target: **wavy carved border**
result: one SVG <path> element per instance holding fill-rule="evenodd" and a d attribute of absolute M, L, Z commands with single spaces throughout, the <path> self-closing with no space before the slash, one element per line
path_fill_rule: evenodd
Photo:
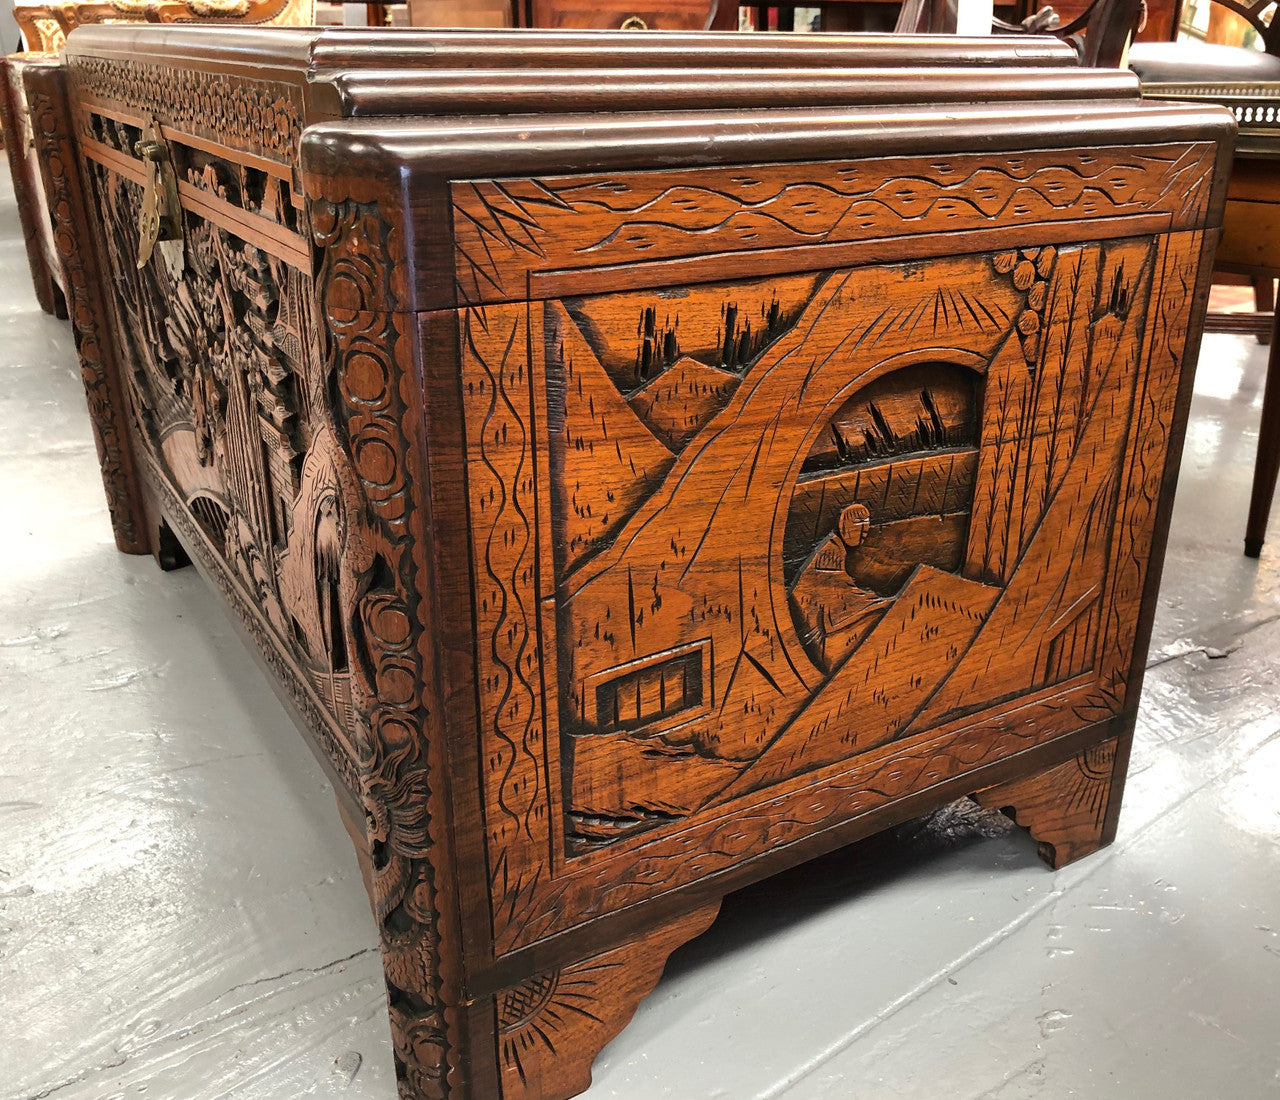
<path fill-rule="evenodd" d="M 1032 151 L 1004 156 L 996 163 L 985 153 L 814 162 L 802 164 L 709 167 L 662 171 L 465 181 L 452 184 L 455 243 L 455 277 L 459 304 L 521 300 L 530 277 L 599 267 L 622 268 L 679 260 L 704 260 L 710 255 L 843 245 L 903 237 L 1125 217 L 1155 219 L 1170 229 L 1192 229 L 1203 223 L 1211 193 L 1217 148 L 1211 141 L 1137 146 Z M 815 266 L 846 263 L 829 257 Z"/>

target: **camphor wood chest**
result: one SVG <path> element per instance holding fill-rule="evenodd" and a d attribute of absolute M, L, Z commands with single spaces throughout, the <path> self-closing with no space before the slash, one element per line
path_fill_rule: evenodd
<path fill-rule="evenodd" d="M 403 1096 L 556 1099 L 586 1087 L 590 1062 L 656 981 L 670 951 L 709 925 L 726 891 L 965 794 L 1014 811 L 1059 864 L 1107 843 L 1114 833 L 1222 197 L 1231 121 L 1215 109 L 1140 103 L 1128 74 L 1077 72 L 1054 42 L 964 44 L 919 40 L 552 37 L 90 28 L 73 34 L 62 65 L 34 66 L 26 78 L 119 545 L 173 564 L 185 549 L 227 598 L 328 768 L 363 863 L 381 938 Z"/>

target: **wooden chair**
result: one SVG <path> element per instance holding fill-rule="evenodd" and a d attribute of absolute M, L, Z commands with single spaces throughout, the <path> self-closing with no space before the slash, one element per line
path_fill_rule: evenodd
<path fill-rule="evenodd" d="M 1254 284 L 1259 313 L 1210 316 L 1205 331 L 1256 333 L 1271 346 L 1265 385 L 1259 443 L 1245 536 L 1245 554 L 1256 558 L 1261 552 L 1280 469 L 1280 331 L 1273 294 L 1273 280 L 1280 275 L 1280 20 L 1263 20 L 1275 0 L 1214 0 L 1253 27 L 1264 50 L 1216 43 L 1130 42 L 1143 15 L 1144 0 L 1094 0 L 1083 13 L 1065 25 L 1051 26 L 1028 19 L 1021 26 L 995 25 L 1003 33 L 1033 33 L 1043 30 L 1074 41 L 1085 65 L 1113 67 L 1126 62 L 1142 81 L 1144 96 L 1218 102 L 1234 111 L 1239 129 L 1223 233 L 1215 258 L 1215 271 L 1247 276 Z M 903 33 L 945 32 L 955 26 L 954 0 L 906 0 L 897 29 Z"/>
<path fill-rule="evenodd" d="M 998 34 L 1051 34 L 1071 42 L 1080 54 L 1082 66 L 1117 68 L 1138 25 L 1143 7 L 1143 0 L 1093 0 L 1080 14 L 1066 23 L 1061 23 L 1052 6 L 1043 6 L 1016 25 L 994 17 L 991 30 Z M 956 29 L 956 0 L 905 0 L 895 31 L 899 33 L 954 33 Z"/>
<path fill-rule="evenodd" d="M 1130 51 L 1129 66 L 1143 81 L 1143 94 L 1150 97 L 1220 103 L 1232 110 L 1240 124 L 1221 240 L 1215 259 L 1215 270 L 1248 276 L 1260 291 L 1257 314 L 1211 315 L 1205 331 L 1255 332 L 1269 338 L 1270 346 L 1259 440 L 1245 540 L 1245 554 L 1257 558 L 1262 548 L 1280 468 L 1280 334 L 1271 293 L 1273 280 L 1280 275 L 1280 20 L 1269 20 L 1271 0 L 1214 0 L 1254 30 L 1262 50 L 1237 45 L 1177 42 L 1136 44 Z"/>
<path fill-rule="evenodd" d="M 309 25 L 313 20 L 314 0 L 14 0 L 14 16 L 22 32 L 28 52 L 59 53 L 65 44 L 67 34 L 77 26 L 93 24 L 140 22 L 178 23 L 191 22 L 231 22 L 255 25 Z"/>

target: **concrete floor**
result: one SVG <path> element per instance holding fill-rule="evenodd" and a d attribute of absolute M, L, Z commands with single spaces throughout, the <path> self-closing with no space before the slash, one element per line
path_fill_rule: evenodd
<path fill-rule="evenodd" d="M 590 1100 L 834 1100 L 838 1098 L 1247 1098 L 1280 1095 L 1280 517 L 1260 563 L 1240 554 L 1265 355 L 1250 339 L 1206 338 L 1125 808 L 1114 847 L 1055 874 L 1041 866 L 1027 837 L 994 815 L 959 806 L 729 899 L 713 929 L 676 955 L 659 987 L 598 1061 Z M 150 560 L 119 556 L 112 543 L 68 326 L 37 312 L 10 195 L 0 194 L 0 914 L 0 1096 L 7 1100 L 394 1098 L 395 1090 L 375 935 L 355 861 L 324 778 L 206 587 L 191 569 L 163 576 Z"/>

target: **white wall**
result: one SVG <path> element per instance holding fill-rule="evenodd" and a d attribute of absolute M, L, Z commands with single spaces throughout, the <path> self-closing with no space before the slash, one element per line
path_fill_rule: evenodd
<path fill-rule="evenodd" d="M 0 55 L 15 52 L 20 48 L 20 36 L 13 14 L 12 3 L 5 3 L 0 0 Z"/>

